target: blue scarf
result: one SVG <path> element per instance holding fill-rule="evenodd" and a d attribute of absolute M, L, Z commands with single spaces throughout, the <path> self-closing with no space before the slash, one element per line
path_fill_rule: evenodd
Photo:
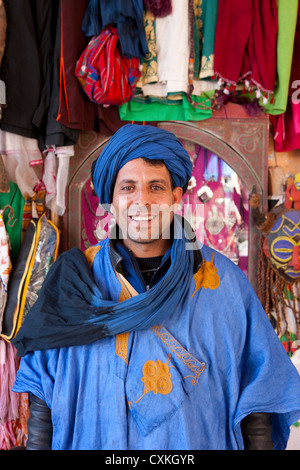
<path fill-rule="evenodd" d="M 104 299 L 99 287 L 95 283 L 92 272 L 85 256 L 77 247 L 61 254 L 48 273 L 36 302 L 28 313 L 15 338 L 12 342 L 17 349 L 17 353 L 19 357 L 26 355 L 30 351 L 87 344 L 91 343 L 108 336 L 130 331 L 146 329 L 160 323 L 184 302 L 193 278 L 195 259 L 200 263 L 201 256 L 194 233 L 185 220 L 175 215 L 174 222 L 174 237 L 170 252 L 171 265 L 164 277 L 153 287 L 148 291 L 125 300 L 121 303 Z M 194 249 L 186 249 L 186 243 L 194 243 Z"/>

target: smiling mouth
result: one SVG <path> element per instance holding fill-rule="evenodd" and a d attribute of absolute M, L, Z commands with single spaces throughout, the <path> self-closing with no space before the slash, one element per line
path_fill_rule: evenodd
<path fill-rule="evenodd" d="M 155 217 L 156 216 L 150 215 L 143 216 L 141 215 L 130 215 L 129 217 L 131 220 L 139 222 L 144 221 L 152 221 Z"/>

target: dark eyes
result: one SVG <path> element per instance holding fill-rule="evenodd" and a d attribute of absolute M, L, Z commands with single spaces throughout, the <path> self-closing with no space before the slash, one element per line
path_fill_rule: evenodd
<path fill-rule="evenodd" d="M 132 186 L 126 185 L 121 188 L 122 191 L 129 191 L 134 190 L 134 186 Z M 161 186 L 157 185 L 152 185 L 151 188 L 153 191 L 159 191 L 165 189 Z"/>

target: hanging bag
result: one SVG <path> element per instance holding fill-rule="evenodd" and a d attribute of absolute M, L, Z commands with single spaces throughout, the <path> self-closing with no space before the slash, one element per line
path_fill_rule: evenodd
<path fill-rule="evenodd" d="M 11 273 L 8 285 L 7 298 L 6 306 L 4 311 L 2 329 L 0 336 L 8 341 L 12 340 L 16 335 L 28 312 L 35 302 L 38 296 L 40 289 L 51 265 L 53 264 L 57 257 L 59 242 L 59 232 L 55 225 L 44 214 L 39 218 L 32 218 L 25 233 L 19 254 Z"/>
<path fill-rule="evenodd" d="M 84 91 L 90 100 L 98 104 L 107 105 L 120 105 L 130 100 L 134 93 L 137 79 L 140 77 L 141 73 L 139 69 L 139 59 L 134 57 L 130 58 L 125 58 L 120 51 L 118 32 L 114 27 L 109 27 L 102 31 L 100 35 L 92 38 L 80 57 L 76 65 L 75 74 Z"/>

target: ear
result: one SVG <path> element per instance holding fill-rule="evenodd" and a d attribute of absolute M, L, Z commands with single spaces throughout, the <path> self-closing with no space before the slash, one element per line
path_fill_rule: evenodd
<path fill-rule="evenodd" d="M 183 189 L 181 187 L 177 187 L 173 189 L 174 204 L 177 205 L 177 204 L 179 205 L 182 199 L 183 193 Z"/>

